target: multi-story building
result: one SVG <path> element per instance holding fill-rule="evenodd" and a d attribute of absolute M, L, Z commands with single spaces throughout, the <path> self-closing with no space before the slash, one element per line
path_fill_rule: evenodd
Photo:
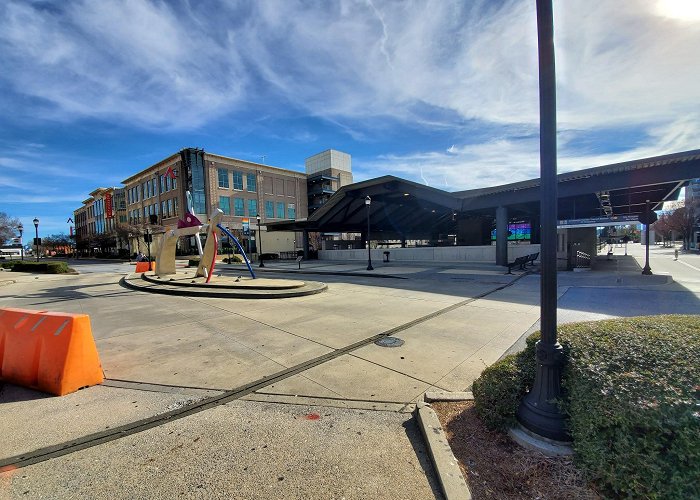
<path fill-rule="evenodd" d="M 135 226 L 156 225 L 169 229 L 177 227 L 177 222 L 187 209 L 188 203 L 185 193 L 189 192 L 193 211 L 204 223 L 214 208 L 220 208 L 224 214 L 222 224 L 242 236 L 248 251 L 256 252 L 255 233 L 258 215 L 262 226 L 266 221 L 303 218 L 307 217 L 307 202 L 306 177 L 303 173 L 208 153 L 200 149 L 187 148 L 144 169 L 124 180 L 128 223 Z M 264 251 L 279 251 L 274 243 L 287 244 L 293 248 L 301 246 L 301 242 L 295 242 L 296 235 L 290 233 L 291 242 L 279 242 L 286 236 L 277 234 L 271 235 L 263 241 Z M 194 241 L 190 238 L 182 242 L 183 251 L 193 249 Z"/>
<path fill-rule="evenodd" d="M 95 245 L 100 235 L 113 235 L 118 225 L 126 223 L 126 208 L 123 189 L 114 187 L 101 187 L 92 191 L 89 198 L 83 201 L 83 206 L 74 211 L 75 235 L 77 248 L 82 254 L 91 253 L 98 247 L 103 251 L 118 250 L 124 242 L 114 237 L 112 241 L 105 238 L 99 239 L 99 245 Z"/>
<path fill-rule="evenodd" d="M 341 187 L 353 183 L 350 154 L 330 149 L 309 157 L 305 161 L 305 168 L 307 179 L 307 188 L 309 215 L 322 205 Z"/>

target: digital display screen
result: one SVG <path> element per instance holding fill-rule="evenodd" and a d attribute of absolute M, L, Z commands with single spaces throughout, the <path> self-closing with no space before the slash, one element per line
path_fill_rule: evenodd
<path fill-rule="evenodd" d="M 508 229 L 509 233 L 508 240 L 510 241 L 523 240 L 531 240 L 531 223 L 519 222 L 517 223 L 512 223 L 508 225 Z M 496 229 L 493 229 L 491 233 L 491 240 L 494 241 L 496 240 Z"/>

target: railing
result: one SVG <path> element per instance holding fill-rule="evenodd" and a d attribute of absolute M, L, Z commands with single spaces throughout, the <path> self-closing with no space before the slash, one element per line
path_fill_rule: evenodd
<path fill-rule="evenodd" d="M 590 255 L 584 252 L 580 251 L 576 251 L 574 264 L 574 268 L 590 268 L 591 264 L 591 259 Z"/>

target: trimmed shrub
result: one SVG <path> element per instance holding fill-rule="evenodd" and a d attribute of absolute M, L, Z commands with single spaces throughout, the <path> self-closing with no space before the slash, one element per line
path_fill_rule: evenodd
<path fill-rule="evenodd" d="M 198 258 L 192 258 L 188 259 L 188 266 L 192 267 L 196 267 L 199 265 L 200 259 Z"/>
<path fill-rule="evenodd" d="M 700 492 L 700 316 L 651 316 L 564 325 L 558 329 L 558 337 L 569 359 L 561 380 L 564 391 L 562 409 L 567 413 L 577 461 L 604 495 L 615 497 L 672 498 L 698 498 Z M 534 378 L 534 345 L 540 336 L 538 331 L 529 338 L 527 348 L 520 353 L 505 358 L 486 369 L 473 385 L 476 407 L 484 422 L 492 428 L 504 428 L 514 423 L 516 410 L 521 397 L 531 385 Z"/>
<path fill-rule="evenodd" d="M 229 257 L 224 258 L 222 262 L 229 263 L 243 263 L 244 261 L 243 256 L 238 254 L 232 254 L 231 258 L 231 262 L 229 262 Z"/>
<path fill-rule="evenodd" d="M 66 262 L 60 261 L 37 262 L 35 261 L 11 261 L 2 264 L 3 267 L 11 269 L 12 271 L 21 272 L 46 273 L 49 274 L 59 274 L 73 272 L 73 269 L 69 268 Z"/>

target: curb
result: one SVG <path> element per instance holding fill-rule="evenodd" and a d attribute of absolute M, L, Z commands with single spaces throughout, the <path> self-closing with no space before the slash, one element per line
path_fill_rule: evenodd
<path fill-rule="evenodd" d="M 471 500 L 471 494 L 458 463 L 451 449 L 435 411 L 426 402 L 417 402 L 417 413 L 418 423 L 423 435 L 433 464 L 436 470 L 441 487 L 447 500 Z"/>

